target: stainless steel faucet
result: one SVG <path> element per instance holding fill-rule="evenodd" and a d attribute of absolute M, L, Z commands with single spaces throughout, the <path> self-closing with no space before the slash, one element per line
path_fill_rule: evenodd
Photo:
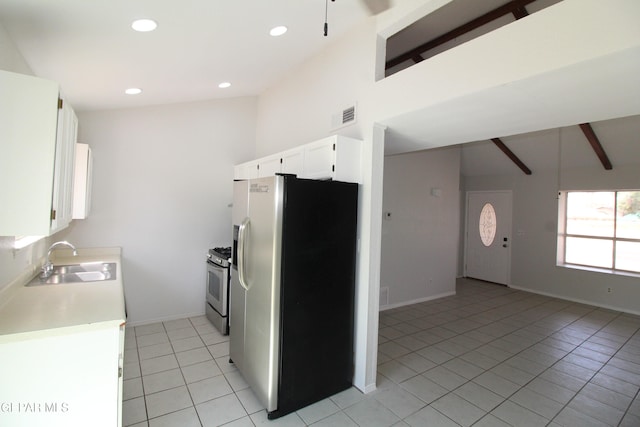
<path fill-rule="evenodd" d="M 49 248 L 47 255 L 45 264 L 42 267 L 42 271 L 39 278 L 45 279 L 51 276 L 53 272 L 53 265 L 50 260 L 51 252 L 59 246 L 67 246 L 73 250 L 73 256 L 77 256 L 77 251 L 74 245 L 66 241 L 59 241 L 52 244 Z"/>

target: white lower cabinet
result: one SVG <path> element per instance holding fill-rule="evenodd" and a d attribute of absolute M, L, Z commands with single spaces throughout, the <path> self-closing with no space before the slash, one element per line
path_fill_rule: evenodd
<path fill-rule="evenodd" d="M 272 176 L 278 173 L 287 173 L 294 174 L 302 178 L 315 179 L 330 179 L 349 182 L 361 182 L 361 159 L 362 141 L 356 139 L 336 135 L 270 156 L 238 165 L 234 168 L 234 179 L 250 179 L 259 177 Z"/>
<path fill-rule="evenodd" d="M 122 405 L 124 325 L 111 324 L 66 328 L 62 330 L 42 331 L 42 336 L 0 343 L 0 377 L 4 386 L 0 386 L 0 425 L 23 427 L 113 427 L 122 425 Z"/>

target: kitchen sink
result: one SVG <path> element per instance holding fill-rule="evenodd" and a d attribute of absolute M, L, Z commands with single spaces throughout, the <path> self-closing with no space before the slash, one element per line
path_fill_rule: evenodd
<path fill-rule="evenodd" d="M 62 265 L 54 266 L 52 275 L 45 279 L 36 276 L 27 286 L 34 286 L 52 284 L 95 282 L 114 280 L 116 279 L 116 262 L 107 263 L 101 262 L 91 262 L 89 263 L 84 263 L 68 265 Z"/>

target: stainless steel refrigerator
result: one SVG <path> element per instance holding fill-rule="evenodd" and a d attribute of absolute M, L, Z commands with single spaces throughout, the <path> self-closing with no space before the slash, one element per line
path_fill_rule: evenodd
<path fill-rule="evenodd" d="M 264 406 L 270 419 L 282 416 L 346 389 L 352 385 L 354 357 L 353 352 L 355 279 L 356 271 L 358 184 L 352 183 L 299 179 L 292 175 L 278 175 L 274 177 L 234 182 L 234 198 L 232 216 L 234 227 L 230 301 L 230 357 Z"/>

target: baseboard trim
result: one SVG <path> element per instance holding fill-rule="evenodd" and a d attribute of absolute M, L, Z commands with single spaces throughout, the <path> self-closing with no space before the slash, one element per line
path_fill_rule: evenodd
<path fill-rule="evenodd" d="M 364 394 L 368 394 L 371 393 L 377 389 L 375 382 L 374 384 L 369 384 L 362 388 L 359 387 L 354 385 L 356 388 Z"/>
<path fill-rule="evenodd" d="M 640 311 L 625 309 L 615 306 L 597 303 L 596 302 L 582 299 L 569 297 L 552 293 L 540 291 L 529 288 L 518 286 L 510 285 L 507 287 L 514 289 L 541 295 L 560 299 L 601 308 L 606 309 L 617 311 L 634 315 L 640 315 Z"/>
<path fill-rule="evenodd" d="M 161 322 L 176 320 L 180 319 L 193 317 L 204 316 L 206 312 L 202 311 L 203 312 L 196 312 L 192 313 L 180 314 L 169 316 L 165 316 L 157 318 L 152 319 L 127 322 L 126 325 L 134 327 L 146 325 Z"/>
<path fill-rule="evenodd" d="M 387 305 L 379 307 L 379 311 L 384 311 L 413 304 L 430 301 L 432 300 L 455 295 L 456 293 L 454 290 L 453 292 L 449 292 L 438 294 L 432 296 L 411 300 Z"/>

